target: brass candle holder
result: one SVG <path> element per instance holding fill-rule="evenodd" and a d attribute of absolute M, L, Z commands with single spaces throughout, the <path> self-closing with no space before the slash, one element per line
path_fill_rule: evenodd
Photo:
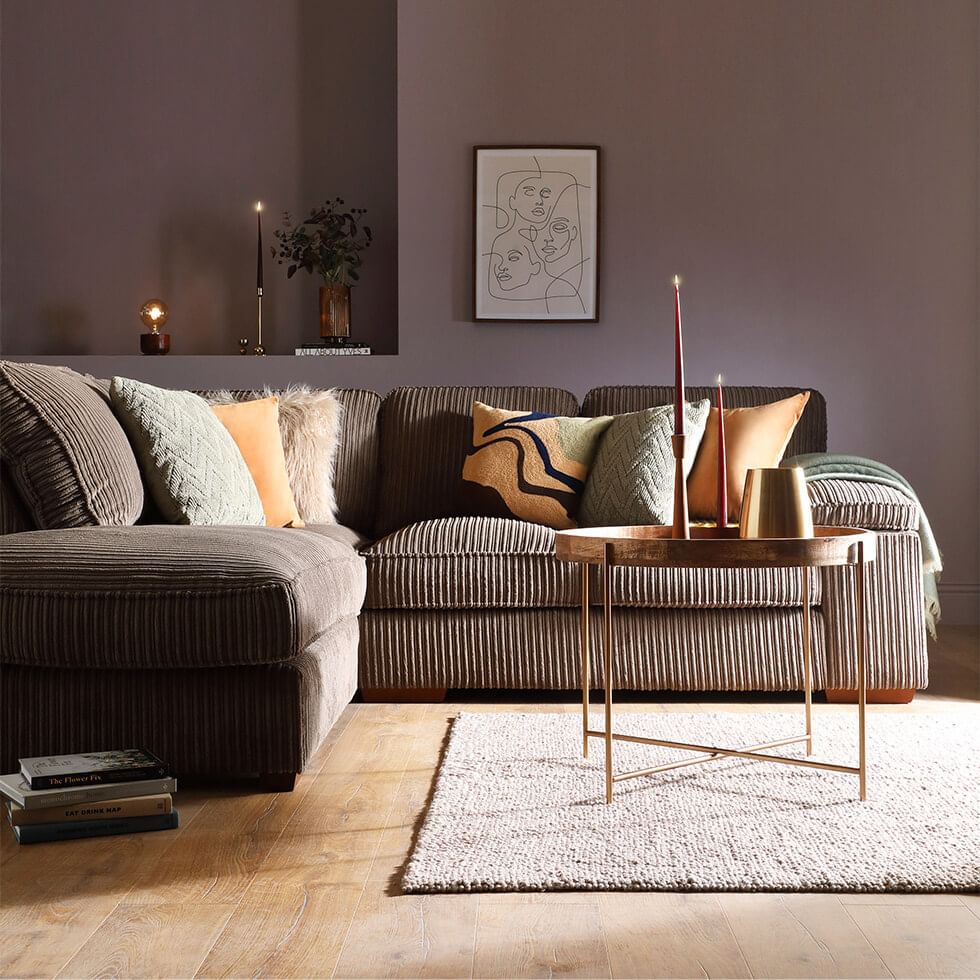
<path fill-rule="evenodd" d="M 253 354 L 257 356 L 264 356 L 266 352 L 262 340 L 262 309 L 263 291 L 262 287 L 257 287 L 257 343 L 253 350 Z"/>
<path fill-rule="evenodd" d="M 671 438 L 673 453 L 675 460 L 674 504 L 672 538 L 685 539 L 690 539 L 690 527 L 687 492 L 684 465 L 686 438 L 685 433 L 675 433 Z"/>

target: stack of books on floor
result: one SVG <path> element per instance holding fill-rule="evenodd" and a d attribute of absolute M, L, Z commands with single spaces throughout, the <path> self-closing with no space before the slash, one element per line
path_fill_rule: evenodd
<path fill-rule="evenodd" d="M 359 355 L 370 355 L 372 351 L 371 347 L 348 337 L 338 337 L 334 338 L 324 338 L 316 344 L 303 345 L 295 349 L 296 356 L 336 356 Z"/>
<path fill-rule="evenodd" d="M 129 749 L 114 751 L 20 759 L 21 772 L 0 776 L 0 793 L 6 798 L 8 819 L 18 843 L 31 843 L 172 829 L 178 827 L 178 813 L 173 804 L 172 793 L 176 791 L 176 781 L 165 764 L 146 750 Z"/>

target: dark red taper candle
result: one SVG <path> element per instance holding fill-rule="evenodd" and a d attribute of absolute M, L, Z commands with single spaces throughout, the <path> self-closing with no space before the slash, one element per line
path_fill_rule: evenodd
<path fill-rule="evenodd" d="M 718 501 L 717 522 L 720 527 L 726 526 L 728 522 L 727 467 L 727 460 L 725 436 L 724 410 L 721 374 L 717 380 L 718 441 Z"/>
<path fill-rule="evenodd" d="M 681 312 L 679 289 L 680 279 L 676 275 L 673 280 L 675 292 L 675 434 L 685 434 L 684 405 L 684 383 Z"/>

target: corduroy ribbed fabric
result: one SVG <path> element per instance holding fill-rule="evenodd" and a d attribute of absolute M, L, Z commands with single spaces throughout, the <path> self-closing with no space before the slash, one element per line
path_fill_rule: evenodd
<path fill-rule="evenodd" d="M 580 616 L 577 608 L 524 610 L 364 611 L 361 616 L 360 685 L 374 688 L 429 687 L 545 689 L 573 689 L 580 685 Z M 802 611 L 778 609 L 727 610 L 631 609 L 614 609 L 615 687 L 626 690 L 802 690 Z M 812 610 L 814 687 L 824 688 L 826 675 L 822 613 Z M 601 614 L 592 615 L 591 666 L 594 687 L 601 684 Z"/>
<path fill-rule="evenodd" d="M 350 546 L 324 535 L 299 529 L 228 527 L 189 527 L 169 525 L 31 532 L 7 536 L 0 554 L 0 645 L 5 663 L 57 667 L 139 668 L 190 667 L 273 663 L 294 657 L 337 621 L 358 615 L 365 593 L 364 561 Z"/>
<path fill-rule="evenodd" d="M 807 390 L 811 392 L 808 403 L 793 433 L 784 455 L 790 456 L 806 452 L 825 452 L 827 445 L 827 422 L 825 398 L 815 389 L 791 387 L 727 386 L 724 390 L 725 408 L 750 407 L 772 403 Z M 582 414 L 589 416 L 622 414 L 673 403 L 674 392 L 673 386 L 609 386 L 592 389 L 583 400 Z M 712 387 L 696 386 L 685 388 L 686 400 L 693 401 L 708 398 L 714 404 L 717 391 Z"/>
<path fill-rule="evenodd" d="M 34 524 L 39 528 L 61 528 L 100 525 L 131 525 L 140 516 L 145 496 L 139 468 L 123 428 L 113 414 L 102 393 L 84 377 L 68 368 L 0 361 L 0 453 L 4 461 L 4 479 L 12 479 Z"/>
<path fill-rule="evenodd" d="M 354 618 L 338 620 L 299 655 L 281 664 L 190 669 L 143 670 L 4 666 L 0 698 L 0 753 L 4 772 L 16 771 L 19 757 L 102 750 L 123 745 L 140 745 L 167 761 L 177 775 L 227 775 L 300 771 L 353 695 L 356 688 L 358 631 Z"/>
<path fill-rule="evenodd" d="M 928 682 L 928 659 L 922 581 L 921 545 L 916 531 L 879 532 L 877 536 L 877 558 L 866 568 L 866 597 L 868 685 L 873 688 L 925 688 Z M 854 690 L 857 686 L 855 628 L 854 567 L 828 567 L 820 570 L 823 581 L 823 608 L 827 634 L 828 666 L 828 687 Z"/>
<path fill-rule="evenodd" d="M 374 525 L 379 485 L 379 446 L 380 436 L 379 421 L 382 399 L 376 392 L 362 389 L 334 389 L 334 394 L 344 407 L 344 416 L 335 467 L 335 492 L 338 508 L 338 523 L 365 533 L 370 533 Z"/>
<path fill-rule="evenodd" d="M 36 529 L 36 525 L 27 510 L 17 491 L 9 472 L 9 466 L 0 458 L 0 535 L 3 535 Z"/>
<path fill-rule="evenodd" d="M 889 486 L 862 481 L 836 480 L 814 480 L 807 484 L 815 524 L 839 527 L 856 527 L 873 530 L 916 530 L 919 525 L 919 508 L 917 502 Z"/>
<path fill-rule="evenodd" d="M 554 559 L 555 531 L 544 526 L 500 518 L 464 517 L 432 520 L 410 525 L 378 541 L 363 552 L 368 565 L 368 590 L 365 609 L 544 608 L 578 606 L 582 592 L 579 566 Z M 802 601 L 801 573 L 794 569 L 671 569 L 619 567 L 613 570 L 614 604 L 626 606 L 722 607 L 799 606 Z M 598 570 L 593 568 L 591 579 L 591 601 L 599 603 Z M 813 604 L 820 602 L 819 576 L 811 575 Z"/>
<path fill-rule="evenodd" d="M 578 402 L 572 394 L 560 389 L 540 387 L 408 387 L 393 390 L 383 401 L 381 415 L 381 477 L 374 537 L 380 538 L 410 524 L 434 518 L 457 516 L 468 512 L 463 493 L 462 470 L 466 454 L 472 444 L 472 407 L 475 400 L 497 408 L 569 416 L 578 415 Z"/>

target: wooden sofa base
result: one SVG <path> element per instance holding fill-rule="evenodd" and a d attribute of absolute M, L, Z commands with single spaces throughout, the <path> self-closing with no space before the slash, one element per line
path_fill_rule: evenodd
<path fill-rule="evenodd" d="M 905 704 L 912 702 L 916 689 L 909 688 L 897 689 L 868 689 L 867 694 L 867 703 L 874 704 Z M 829 689 L 825 691 L 828 703 L 857 704 L 857 691 L 848 689 Z"/>
<path fill-rule="evenodd" d="M 398 702 L 405 703 L 439 703 L 445 700 L 447 692 L 447 687 L 432 687 L 430 688 L 361 688 L 361 694 L 364 701 L 370 703 Z"/>

